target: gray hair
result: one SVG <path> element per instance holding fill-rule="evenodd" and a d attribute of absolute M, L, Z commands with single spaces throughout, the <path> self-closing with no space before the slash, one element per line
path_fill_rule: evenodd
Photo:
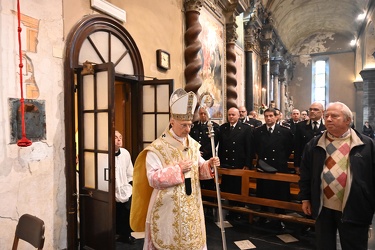
<path fill-rule="evenodd" d="M 345 118 L 350 119 L 351 122 L 350 125 L 351 126 L 353 122 L 353 114 L 351 110 L 350 110 L 348 106 L 341 102 L 333 102 L 328 104 L 327 109 L 331 106 L 334 105 L 339 105 L 341 107 L 341 111 L 343 114 Z"/>

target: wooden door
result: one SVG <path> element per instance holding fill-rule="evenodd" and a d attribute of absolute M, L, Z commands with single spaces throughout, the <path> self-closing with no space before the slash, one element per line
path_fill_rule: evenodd
<path fill-rule="evenodd" d="M 115 249 L 115 194 L 114 141 L 114 83 L 115 79 L 114 66 L 111 62 L 98 65 L 94 65 L 94 74 L 83 75 L 80 69 L 77 73 L 78 111 L 78 130 L 79 164 L 79 193 L 80 235 L 80 249 Z"/>

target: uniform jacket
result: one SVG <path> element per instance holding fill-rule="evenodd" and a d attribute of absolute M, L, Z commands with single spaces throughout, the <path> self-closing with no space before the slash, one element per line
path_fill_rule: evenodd
<path fill-rule="evenodd" d="M 251 141 L 252 131 L 250 125 L 238 121 L 233 131 L 230 131 L 230 122 L 220 125 L 218 154 L 220 161 L 222 167 L 242 169 L 244 166 L 251 167 L 252 157 L 251 145 Z"/>
<path fill-rule="evenodd" d="M 296 129 L 294 136 L 294 166 L 296 167 L 300 167 L 300 164 L 304 148 L 307 143 L 313 138 L 321 134 L 325 131 L 324 121 L 325 120 L 321 119 L 320 125 L 317 131 L 315 133 L 312 128 L 311 120 L 308 120 L 302 121 L 297 124 Z"/>
<path fill-rule="evenodd" d="M 201 123 L 197 121 L 193 123 L 194 125 L 190 132 L 190 136 L 194 139 L 199 143 L 201 144 L 200 150 L 202 153 L 202 157 L 207 160 L 211 158 L 212 156 L 211 138 L 209 136 L 209 132 L 208 128 L 207 123 Z M 219 125 L 217 123 L 213 122 L 212 122 L 214 130 L 214 137 L 215 149 L 218 142 Z"/>
<path fill-rule="evenodd" d="M 369 137 L 374 139 L 374 131 L 371 126 L 370 124 L 369 127 L 367 127 L 364 125 L 363 124 L 363 129 L 362 131 L 364 135 L 369 136 Z"/>
<path fill-rule="evenodd" d="M 298 122 L 295 123 L 293 119 L 291 118 L 287 120 L 286 123 L 288 123 L 288 128 L 289 126 L 293 135 L 294 135 L 296 130 L 296 126 Z"/>
<path fill-rule="evenodd" d="M 288 173 L 288 160 L 293 148 L 293 136 L 289 128 L 285 127 L 282 125 L 275 124 L 274 130 L 271 135 L 267 129 L 267 125 L 263 124 L 262 126 L 255 128 L 253 135 L 253 147 L 259 159 L 263 160 L 270 165 L 275 168 L 280 172 Z"/>
<path fill-rule="evenodd" d="M 248 124 L 249 124 L 255 128 L 260 126 L 262 125 L 262 121 L 258 120 L 254 118 L 249 118 L 248 120 Z"/>
<path fill-rule="evenodd" d="M 349 156 L 349 164 L 347 182 L 343 203 L 343 210 L 342 221 L 352 223 L 370 225 L 375 211 L 375 143 L 368 137 L 362 135 L 353 129 L 351 131 L 352 141 Z M 301 164 L 301 178 L 299 183 L 300 189 L 299 198 L 302 200 L 310 200 L 312 207 L 312 217 L 316 219 L 321 211 L 322 201 L 321 179 L 325 160 L 326 160 L 325 141 L 326 131 L 324 134 L 314 138 L 307 144 Z"/>
<path fill-rule="evenodd" d="M 253 145 L 255 152 L 258 156 L 258 159 L 261 159 L 278 170 L 278 172 L 288 173 L 288 166 L 287 162 L 292 151 L 293 145 L 293 136 L 289 128 L 282 125 L 275 124 L 273 132 L 269 133 L 266 123 L 262 125 L 254 130 L 253 139 Z M 269 180 L 258 179 L 257 184 L 256 195 L 260 197 L 288 201 L 290 194 L 290 188 L 289 183 Z"/>

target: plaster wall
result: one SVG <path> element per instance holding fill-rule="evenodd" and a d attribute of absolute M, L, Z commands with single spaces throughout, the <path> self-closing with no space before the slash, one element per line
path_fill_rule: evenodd
<path fill-rule="evenodd" d="M 110 0 L 111 3 L 120 8 L 125 10 L 127 14 L 127 20 L 123 25 L 130 34 L 137 45 L 143 60 L 144 72 L 145 76 L 157 77 L 159 79 L 174 79 L 175 89 L 185 85 L 184 70 L 184 47 L 184 32 L 185 28 L 184 17 L 184 9 L 182 0 L 175 0 L 165 1 L 162 5 L 160 2 L 152 0 L 130 0 L 126 1 L 118 0 Z M 85 15 L 94 14 L 98 12 L 90 8 L 90 0 L 84 0 L 80 1 L 72 0 L 67 0 L 63 2 L 64 16 L 64 37 L 66 37 L 74 25 Z M 162 49 L 168 51 L 171 56 L 171 69 L 166 71 L 159 70 L 156 65 L 156 49 Z"/>
<path fill-rule="evenodd" d="M 355 112 L 355 88 L 353 84 L 355 79 L 354 72 L 354 52 L 346 52 L 348 53 L 330 54 L 320 57 L 328 59 L 329 65 L 329 102 L 338 101 L 344 102 L 351 110 Z M 295 65 L 295 69 L 293 73 L 293 77 L 289 85 L 290 95 L 293 96 L 294 106 L 300 110 L 304 110 L 308 109 L 312 101 L 311 97 L 312 71 L 312 61 L 314 58 L 308 55 L 302 55 L 294 58 Z"/>
<path fill-rule="evenodd" d="M 355 81 L 354 68 L 354 53 L 343 53 L 341 54 L 334 54 L 329 57 L 329 72 L 330 76 L 329 77 L 330 81 L 329 86 L 329 102 L 333 102 L 338 101 L 345 103 L 354 113 L 356 109 L 355 102 L 355 87 L 353 83 Z"/>
<path fill-rule="evenodd" d="M 37 20 L 38 25 L 37 36 L 35 42 L 36 51 L 29 50 L 26 45 L 29 38 L 24 22 L 22 33 L 22 49 L 32 63 L 35 82 L 39 91 L 37 99 L 45 100 L 46 122 L 46 140 L 35 142 L 30 147 L 19 147 L 15 144 L 10 144 L 10 124 L 15 121 L 10 121 L 8 98 L 20 98 L 19 67 L 19 62 L 17 22 L 17 1 L 8 1 L 0 1 L 0 23 L 1 27 L 0 40 L 0 147 L 0 249 L 11 249 L 16 226 L 21 215 L 27 213 L 37 216 L 45 222 L 45 249 L 64 249 L 66 245 L 66 223 L 64 163 L 63 90 L 62 66 L 63 36 L 62 2 L 57 0 L 21 1 L 21 13 L 32 20 Z M 18 249 L 30 249 L 29 245 L 21 241 Z M 26 73 L 26 64 L 23 68 L 23 76 L 31 73 Z M 24 88 L 24 97 L 26 97 Z"/>

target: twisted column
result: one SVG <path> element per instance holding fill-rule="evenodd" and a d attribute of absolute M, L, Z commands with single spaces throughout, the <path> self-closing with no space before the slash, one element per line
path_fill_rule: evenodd
<path fill-rule="evenodd" d="M 226 93 L 227 99 L 227 110 L 231 108 L 232 107 L 237 107 L 237 105 L 236 101 L 238 96 L 236 90 L 237 83 L 236 76 L 237 71 L 235 61 L 236 63 L 235 42 L 238 36 L 236 32 L 237 25 L 234 21 L 233 23 L 227 24 L 227 35 L 226 54 L 227 62 L 226 66 L 227 74 L 227 95 Z"/>
<path fill-rule="evenodd" d="M 185 35 L 184 35 L 186 47 L 184 52 L 185 64 L 186 66 L 184 72 L 186 82 L 185 89 L 187 91 L 192 91 L 197 93 L 202 84 L 202 80 L 198 73 L 202 66 L 202 62 L 199 56 L 199 52 L 201 49 L 202 45 L 198 37 L 202 30 L 202 27 L 199 21 L 200 10 L 202 6 L 202 1 L 190 0 L 185 0 L 185 8 L 186 30 Z"/>

